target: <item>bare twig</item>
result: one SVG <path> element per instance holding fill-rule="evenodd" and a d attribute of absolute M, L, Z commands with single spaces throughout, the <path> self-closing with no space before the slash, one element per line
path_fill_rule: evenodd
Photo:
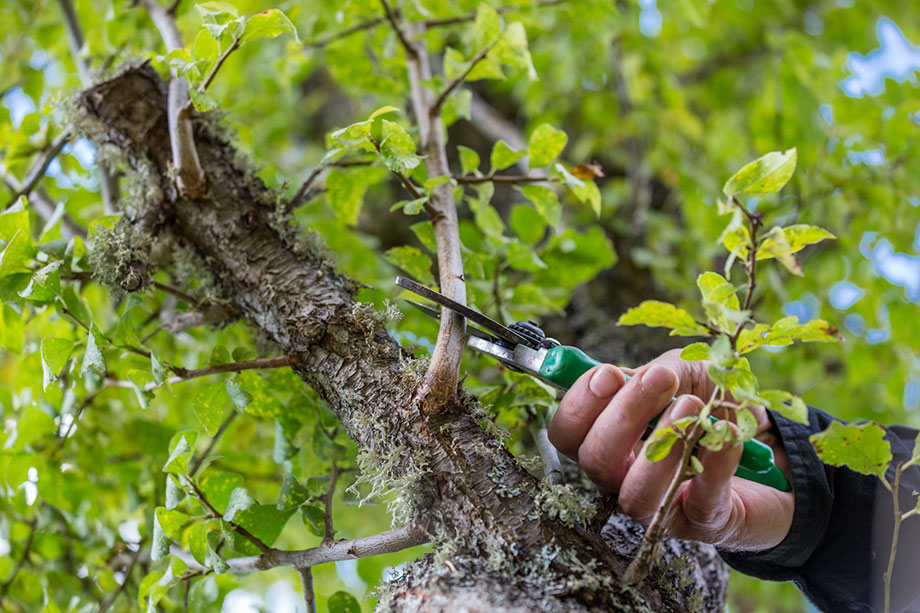
<path fill-rule="evenodd" d="M 214 64 L 204 80 L 198 88 L 198 93 L 204 93 L 207 89 L 230 54 L 240 47 L 240 43 L 243 33 L 242 29 L 234 39 L 229 47 L 222 53 Z"/>
<path fill-rule="evenodd" d="M 417 59 L 419 52 L 409 39 L 408 35 L 398 23 L 398 16 L 391 7 L 387 0 L 380 0 L 384 10 L 386 18 L 397 35 L 409 58 Z"/>
<path fill-rule="evenodd" d="M 191 119 L 191 103 L 186 80 L 178 77 L 174 68 L 169 79 L 167 114 L 173 165 L 177 172 L 177 187 L 181 193 L 193 198 L 202 196 L 206 190 L 206 178 L 200 163 L 194 141 Z M 142 0 L 152 20 L 159 31 L 166 47 L 167 53 L 183 48 L 182 40 L 175 23 L 175 16 L 167 11 L 155 0 Z"/>
<path fill-rule="evenodd" d="M 269 369 L 286 367 L 291 365 L 293 361 L 289 356 L 271 357 L 217 365 L 195 370 L 189 370 L 177 367 L 171 367 L 177 375 L 168 379 L 169 384 L 176 384 L 193 379 L 210 375 L 256 369 Z M 107 380 L 108 386 L 134 389 L 134 384 L 128 381 L 118 380 Z M 144 386 L 144 391 L 153 391 L 162 385 L 153 381 Z"/>
<path fill-rule="evenodd" d="M 316 613 L 315 598 L 313 587 L 313 582 L 311 569 L 308 567 L 296 568 L 301 580 L 306 609 L 306 613 Z"/>
<path fill-rule="evenodd" d="M 160 282 L 155 281 L 151 284 L 156 288 L 170 294 L 192 306 L 199 306 L 199 301 L 186 293 L 176 288 Z"/>
<path fill-rule="evenodd" d="M 290 211 L 300 205 L 303 200 L 304 200 L 308 190 L 317 178 L 326 168 L 326 164 L 321 164 L 312 170 L 304 182 L 295 194 L 288 202 L 286 206 L 287 211 Z"/>
<path fill-rule="evenodd" d="M 480 176 L 468 175 L 460 176 L 454 175 L 452 178 L 459 184 L 477 184 L 489 182 L 515 184 L 540 183 L 544 182 L 553 183 L 560 181 L 555 177 L 547 176 L 511 175 L 484 175 Z"/>
<path fill-rule="evenodd" d="M 16 203 L 21 196 L 30 194 L 35 188 L 43 177 L 48 166 L 58 155 L 63 148 L 69 141 L 71 137 L 71 130 L 64 130 L 42 153 L 42 154 L 25 176 L 19 189 L 15 190 L 13 195 L 2 210 L 8 209 Z"/>
<path fill-rule="evenodd" d="M 330 544 L 334 542 L 334 533 L 332 511 L 332 500 L 337 479 L 341 471 L 335 461 L 332 462 L 332 471 L 330 475 L 330 482 L 324 500 L 324 529 L 323 544 Z"/>
<path fill-rule="evenodd" d="M 264 555 L 276 551 L 246 529 L 233 521 L 224 520 L 240 535 L 247 539 L 261 551 Z M 192 480 L 189 480 L 189 484 L 195 497 L 209 513 L 211 518 L 216 519 L 222 518 L 222 514 L 208 501 L 204 494 Z"/>
<path fill-rule="evenodd" d="M 328 546 L 322 544 L 310 549 L 287 551 L 269 548 L 269 551 L 258 556 L 225 559 L 232 573 L 251 573 L 278 567 L 309 568 L 326 563 L 365 558 L 399 551 L 427 543 L 429 539 L 423 523 L 414 522 L 391 530 L 371 536 L 353 539 L 341 539 Z M 183 560 L 192 570 L 200 570 L 204 568 L 195 561 L 193 556 L 174 544 L 170 549 L 170 553 Z"/>
<path fill-rule="evenodd" d="M 373 28 L 381 24 L 386 20 L 385 17 L 377 17 L 359 23 L 344 30 L 326 36 L 304 44 L 306 48 L 322 48 L 336 41 L 347 37 L 353 34 Z"/>
<path fill-rule="evenodd" d="M 64 17 L 64 21 L 68 36 L 72 58 L 76 66 L 80 80 L 84 88 L 89 88 L 92 84 L 89 62 L 83 57 L 83 48 L 85 44 L 85 39 L 79 19 L 72 0 L 59 0 Z M 97 172 L 99 177 L 104 210 L 106 215 L 112 215 L 117 213 L 117 202 L 119 198 L 118 183 L 110 168 L 105 163 L 99 163 Z"/>
<path fill-rule="evenodd" d="M 9 588 L 24 565 L 26 563 L 31 552 L 35 537 L 38 518 L 34 517 L 28 524 L 30 530 L 26 541 L 24 547 L 22 555 L 3 584 L 0 587 L 0 605 L 2 605 Z"/>
<path fill-rule="evenodd" d="M 122 581 L 111 595 L 99 606 L 98 613 L 104 613 L 112 606 L 124 589 L 127 584 L 140 556 L 143 547 L 138 544 L 138 549 L 134 552 L 129 565 L 125 573 Z"/>
<path fill-rule="evenodd" d="M 483 60 L 496 44 L 498 39 L 495 40 L 481 50 L 471 61 L 469 66 L 459 75 L 450 82 L 441 92 L 429 108 L 429 115 L 434 115 L 439 113 L 442 106 L 448 97 L 458 86 L 462 84 L 475 67 Z"/>
<path fill-rule="evenodd" d="M 195 457 L 190 466 L 188 474 L 193 477 L 200 468 L 205 459 L 209 456 L 215 446 L 222 436 L 232 423 L 238 414 L 236 410 L 232 410 L 220 425 L 217 431 L 202 454 Z"/>
<path fill-rule="evenodd" d="M 38 186 L 28 194 L 28 202 L 45 221 L 52 219 L 58 207 L 45 190 Z M 63 237 L 68 238 L 75 236 L 86 238 L 87 232 L 85 228 L 78 223 L 65 212 L 61 218 L 61 233 Z M 17 177 L 7 173 L 2 176 L 3 183 L 12 191 L 17 192 L 23 188 Z"/>
<path fill-rule="evenodd" d="M 544 475 L 550 484 L 562 484 L 564 481 L 564 476 L 560 459 L 558 452 L 549 440 L 547 427 L 535 428 L 534 436 L 537 447 L 544 464 Z"/>

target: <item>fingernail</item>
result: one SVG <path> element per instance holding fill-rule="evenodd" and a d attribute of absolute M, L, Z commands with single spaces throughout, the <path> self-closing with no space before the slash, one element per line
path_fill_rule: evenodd
<path fill-rule="evenodd" d="M 671 389 L 674 385 L 676 381 L 676 375 L 669 369 L 659 365 L 655 365 L 643 374 L 641 382 L 654 392 L 663 393 Z"/>
<path fill-rule="evenodd" d="M 596 397 L 601 398 L 610 397 L 619 390 L 620 383 L 613 370 L 613 367 L 609 365 L 602 365 L 594 372 L 589 381 L 589 387 L 591 391 Z"/>

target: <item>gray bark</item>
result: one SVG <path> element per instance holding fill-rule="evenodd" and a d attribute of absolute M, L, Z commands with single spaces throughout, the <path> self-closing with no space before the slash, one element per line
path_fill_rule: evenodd
<path fill-rule="evenodd" d="M 99 144 L 115 144 L 133 159 L 149 161 L 163 198 L 126 223 L 183 242 L 202 258 L 226 303 L 280 346 L 291 359 L 294 371 L 328 403 L 362 453 L 370 481 L 381 490 L 393 488 L 413 515 L 424 515 L 442 564 L 422 560 L 396 590 L 391 603 L 402 610 L 418 609 L 414 593 L 431 593 L 430 610 L 456 610 L 457 602 L 484 603 L 497 610 L 528 608 L 531 596 L 551 604 L 554 609 L 689 611 L 705 597 L 687 596 L 702 590 L 703 566 L 693 560 L 676 566 L 664 563 L 646 582 L 635 587 L 621 587 L 616 579 L 629 562 L 627 547 L 610 543 L 638 543 L 633 531 L 612 527 L 603 538 L 599 529 L 561 522 L 537 504 L 545 484 L 522 468 L 495 437 L 480 426 L 475 399 L 460 390 L 460 399 L 437 416 L 424 416 L 413 400 L 418 378 L 407 365 L 411 361 L 378 321 L 356 314 L 354 297 L 359 284 L 338 272 L 319 246 L 294 230 L 273 192 L 236 159 L 235 150 L 200 115 L 192 114 L 197 151 L 208 181 L 207 194 L 194 198 L 179 193 L 170 175 L 171 155 L 167 121 L 167 85 L 146 63 L 84 92 L 81 99 L 96 128 L 88 135 Z M 724 576 L 715 573 L 711 595 L 724 592 Z M 712 561 L 712 548 L 690 547 Z M 697 574 L 687 581 L 688 564 Z"/>

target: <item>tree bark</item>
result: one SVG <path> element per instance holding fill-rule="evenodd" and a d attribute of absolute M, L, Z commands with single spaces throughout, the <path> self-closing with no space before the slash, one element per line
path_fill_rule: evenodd
<path fill-rule="evenodd" d="M 355 311 L 357 283 L 338 272 L 316 240 L 308 240 L 291 225 L 278 196 L 237 160 L 235 150 L 197 113 L 191 112 L 196 147 L 207 181 L 207 193 L 196 198 L 179 192 L 170 178 L 171 155 L 167 117 L 167 84 L 145 63 L 85 91 L 81 99 L 94 124 L 93 141 L 118 145 L 130 158 L 149 161 L 164 197 L 127 223 L 183 242 L 201 256 L 227 303 L 281 347 L 296 373 L 327 402 L 360 450 L 363 471 L 378 492 L 392 490 L 402 502 L 396 514 L 425 517 L 439 562 L 421 560 L 391 599 L 395 607 L 412 611 L 417 596 L 429 601 L 430 610 L 457 610 L 441 603 L 486 598 L 496 610 L 520 610 L 519 594 L 538 594 L 557 609 L 685 611 L 705 601 L 700 563 L 663 564 L 646 582 L 633 588 L 620 586 L 616 579 L 630 560 L 627 544 L 639 541 L 629 530 L 613 528 L 613 539 L 574 521 L 563 522 L 542 501 L 549 485 L 528 473 L 494 436 L 479 426 L 485 416 L 474 398 L 463 392 L 439 415 L 424 415 L 413 401 L 419 379 L 409 366 L 412 361 L 379 323 Z M 725 577 L 716 574 L 707 594 L 724 594 Z M 696 547 L 712 559 L 713 549 Z M 507 597 L 500 601 L 493 598 L 500 590 Z M 471 579 L 484 582 L 469 589 Z M 695 574 L 687 581 L 689 567 Z"/>

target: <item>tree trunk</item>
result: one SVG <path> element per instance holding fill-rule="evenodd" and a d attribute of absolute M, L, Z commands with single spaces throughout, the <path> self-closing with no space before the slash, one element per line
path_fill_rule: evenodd
<path fill-rule="evenodd" d="M 177 192 L 170 168 L 171 156 L 166 116 L 167 85 L 147 63 L 85 91 L 81 98 L 88 115 L 82 126 L 92 141 L 119 147 L 133 164 L 148 167 L 152 200 L 138 204 L 136 214 L 119 222 L 127 236 L 154 237 L 154 246 L 179 243 L 194 250 L 215 280 L 220 297 L 291 356 L 295 372 L 327 402 L 358 447 L 364 476 L 376 493 L 391 491 L 398 497 L 393 512 L 399 521 L 415 518 L 426 524 L 437 553 L 410 566 L 407 576 L 389 589 L 388 602 L 400 610 L 454 611 L 460 606 L 501 610 L 637 610 L 676 611 L 721 608 L 726 582 L 725 571 L 711 547 L 672 543 L 665 549 L 693 553 L 682 558 L 667 555 L 647 581 L 636 587 L 622 587 L 617 580 L 638 541 L 640 529 L 618 516 L 601 534 L 595 527 L 605 522 L 587 516 L 590 505 L 582 505 L 580 520 L 562 512 L 559 505 L 572 505 L 574 489 L 550 485 L 528 473 L 481 424 L 487 417 L 468 393 L 438 416 L 424 416 L 412 401 L 418 378 L 410 357 L 389 337 L 380 320 L 357 306 L 354 297 L 359 284 L 339 273 L 318 240 L 304 238 L 283 212 L 276 195 L 237 159 L 235 150 L 215 126 L 215 119 L 193 113 L 194 137 L 209 189 L 197 199 Z M 132 257 L 142 257 L 148 238 L 143 238 Z"/>

